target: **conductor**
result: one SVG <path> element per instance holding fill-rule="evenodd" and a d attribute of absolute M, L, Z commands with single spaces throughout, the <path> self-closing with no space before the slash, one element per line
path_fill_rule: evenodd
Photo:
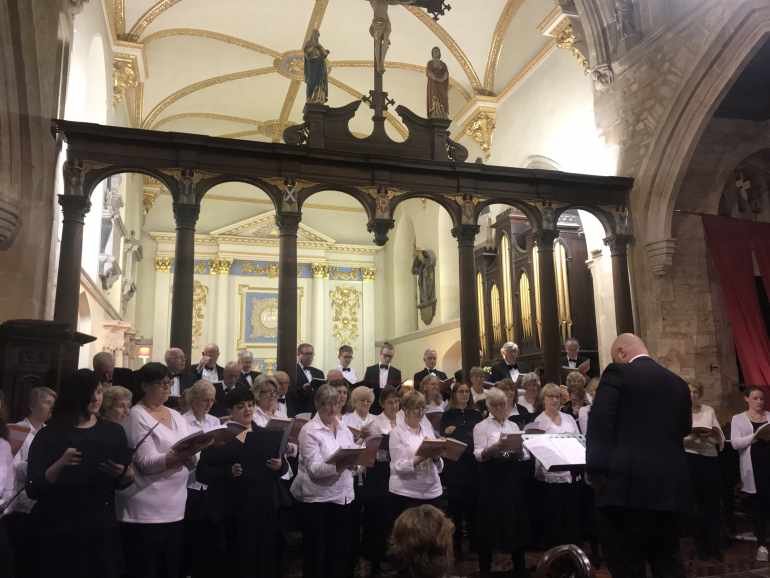
<path fill-rule="evenodd" d="M 645 565 L 649 563 L 652 575 L 658 578 L 681 577 L 685 575 L 680 556 L 677 516 L 689 509 L 690 499 L 687 463 L 682 440 L 691 430 L 691 401 L 686 381 L 652 360 L 642 339 L 632 334 L 622 334 L 614 342 L 611 349 L 612 362 L 603 373 L 592 408 L 587 435 L 587 471 L 594 490 L 603 528 L 604 544 L 609 570 L 614 578 L 646 577 Z"/>

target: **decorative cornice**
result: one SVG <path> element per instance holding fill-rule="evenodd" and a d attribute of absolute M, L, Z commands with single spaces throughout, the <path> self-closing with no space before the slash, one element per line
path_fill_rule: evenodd
<path fill-rule="evenodd" d="M 170 29 L 165 29 L 151 34 L 142 40 L 142 44 L 146 46 L 153 41 L 176 36 L 185 36 L 203 38 L 232 45 L 274 58 L 278 57 L 280 53 L 270 48 L 249 41 L 241 38 L 221 33 L 208 30 L 191 28 L 174 28 Z"/>
<path fill-rule="evenodd" d="M 513 18 L 523 4 L 525 0 L 508 0 L 502 11 L 494 32 L 492 38 L 484 79 L 484 88 L 490 92 L 494 92 L 495 77 L 504 38 L 507 31 Z"/>
<path fill-rule="evenodd" d="M 321 264 L 315 263 L 311 265 L 312 273 L 313 277 L 321 279 L 329 277 L 329 267 L 325 264 Z"/>
<path fill-rule="evenodd" d="M 587 74 L 590 72 L 590 66 L 588 60 L 576 46 L 577 39 L 572 25 L 568 23 L 567 25 L 560 29 L 555 38 L 557 47 L 569 51 L 577 60 L 583 69 L 584 73 Z"/>
<path fill-rule="evenodd" d="M 230 271 L 232 264 L 232 260 L 224 259 L 216 259 L 211 262 L 210 271 L 210 275 L 228 275 Z"/>
<path fill-rule="evenodd" d="M 371 281 L 375 280 L 376 274 L 376 268 L 371 268 L 366 267 L 362 269 L 362 281 Z"/>
<path fill-rule="evenodd" d="M 155 261 L 155 271 L 167 273 L 171 271 L 172 258 L 167 256 L 156 256 Z"/>
<path fill-rule="evenodd" d="M 113 54 L 113 104 L 116 105 L 124 101 L 129 90 L 138 87 L 139 82 L 138 73 L 138 64 L 137 59 L 134 55 L 120 54 Z"/>

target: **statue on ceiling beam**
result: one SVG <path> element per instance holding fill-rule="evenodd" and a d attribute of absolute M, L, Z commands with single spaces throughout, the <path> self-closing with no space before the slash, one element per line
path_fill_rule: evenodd
<path fill-rule="evenodd" d="M 441 50 L 437 47 L 432 48 L 432 60 L 427 63 L 426 70 L 426 74 L 428 79 L 427 86 L 427 116 L 431 119 L 449 119 L 449 75 L 447 66 L 441 59 Z"/>
<path fill-rule="evenodd" d="M 309 38 L 303 47 L 304 57 L 304 76 L 306 84 L 306 102 L 310 104 L 325 104 L 328 99 L 328 76 L 326 60 L 330 52 L 320 44 L 320 33 L 318 29 L 314 29 L 311 33 Z"/>

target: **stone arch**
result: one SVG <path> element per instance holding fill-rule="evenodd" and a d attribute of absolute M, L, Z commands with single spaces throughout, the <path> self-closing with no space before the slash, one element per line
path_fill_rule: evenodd
<path fill-rule="evenodd" d="M 332 191 L 344 193 L 356 199 L 362 206 L 366 212 L 368 221 L 372 221 L 375 217 L 375 209 L 371 196 L 364 191 L 356 187 L 335 185 L 319 184 L 304 188 L 297 194 L 297 200 L 300 211 L 307 200 L 312 196 L 317 193 L 325 191 Z"/>
<path fill-rule="evenodd" d="M 161 182 L 173 195 L 178 190 L 178 185 L 176 180 L 162 172 L 144 167 L 124 166 L 113 165 L 105 168 L 90 170 L 84 170 L 83 183 L 83 194 L 89 198 L 97 186 L 108 177 L 124 173 L 136 173 L 151 177 Z"/>
<path fill-rule="evenodd" d="M 430 193 L 418 192 L 408 192 L 399 195 L 392 199 L 390 205 L 391 214 L 395 214 L 395 211 L 399 204 L 410 199 L 426 199 L 435 202 L 445 209 L 451 218 L 454 227 L 460 226 L 462 223 L 461 209 L 459 204 L 453 200 L 443 195 L 438 195 Z"/>
<path fill-rule="evenodd" d="M 277 187 L 268 182 L 258 178 L 239 175 L 233 175 L 225 174 L 201 180 L 198 184 L 196 193 L 199 199 L 202 199 L 210 190 L 219 185 L 229 183 L 240 183 L 252 186 L 258 189 L 269 197 L 276 211 L 280 209 L 281 201 L 281 196 Z"/>
<path fill-rule="evenodd" d="M 673 211 L 678 193 L 697 145 L 718 105 L 756 52 L 770 36 L 770 7 L 765 0 L 752 0 L 740 4 L 719 29 L 697 65 L 693 67 L 650 147 L 651 151 L 640 171 L 636 185 L 637 197 L 645 200 L 637 215 L 645 220 L 647 243 L 671 238 Z"/>

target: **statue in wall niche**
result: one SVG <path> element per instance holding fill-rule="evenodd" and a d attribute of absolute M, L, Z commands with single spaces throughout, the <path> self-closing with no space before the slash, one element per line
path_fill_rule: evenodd
<path fill-rule="evenodd" d="M 435 315 L 437 300 L 436 296 L 435 279 L 436 257 L 434 252 L 430 250 L 416 250 L 412 267 L 412 274 L 417 276 L 418 288 L 418 301 L 417 306 L 422 320 L 425 325 L 430 325 Z"/>
<path fill-rule="evenodd" d="M 445 119 L 449 119 L 449 75 L 447 66 L 441 59 L 441 50 L 437 47 L 432 48 L 432 60 L 428 62 L 426 67 L 427 83 L 427 114 L 428 118 Z"/>
<path fill-rule="evenodd" d="M 314 29 L 311 33 L 310 37 L 303 47 L 304 57 L 304 76 L 306 84 L 306 102 L 310 104 L 325 104 L 328 99 L 328 83 L 327 58 L 330 52 L 320 44 L 320 33 L 318 29 Z"/>
<path fill-rule="evenodd" d="M 620 39 L 638 38 L 640 32 L 636 20 L 634 5 L 633 0 L 615 0 L 615 5 L 616 23 L 618 30 Z"/>

